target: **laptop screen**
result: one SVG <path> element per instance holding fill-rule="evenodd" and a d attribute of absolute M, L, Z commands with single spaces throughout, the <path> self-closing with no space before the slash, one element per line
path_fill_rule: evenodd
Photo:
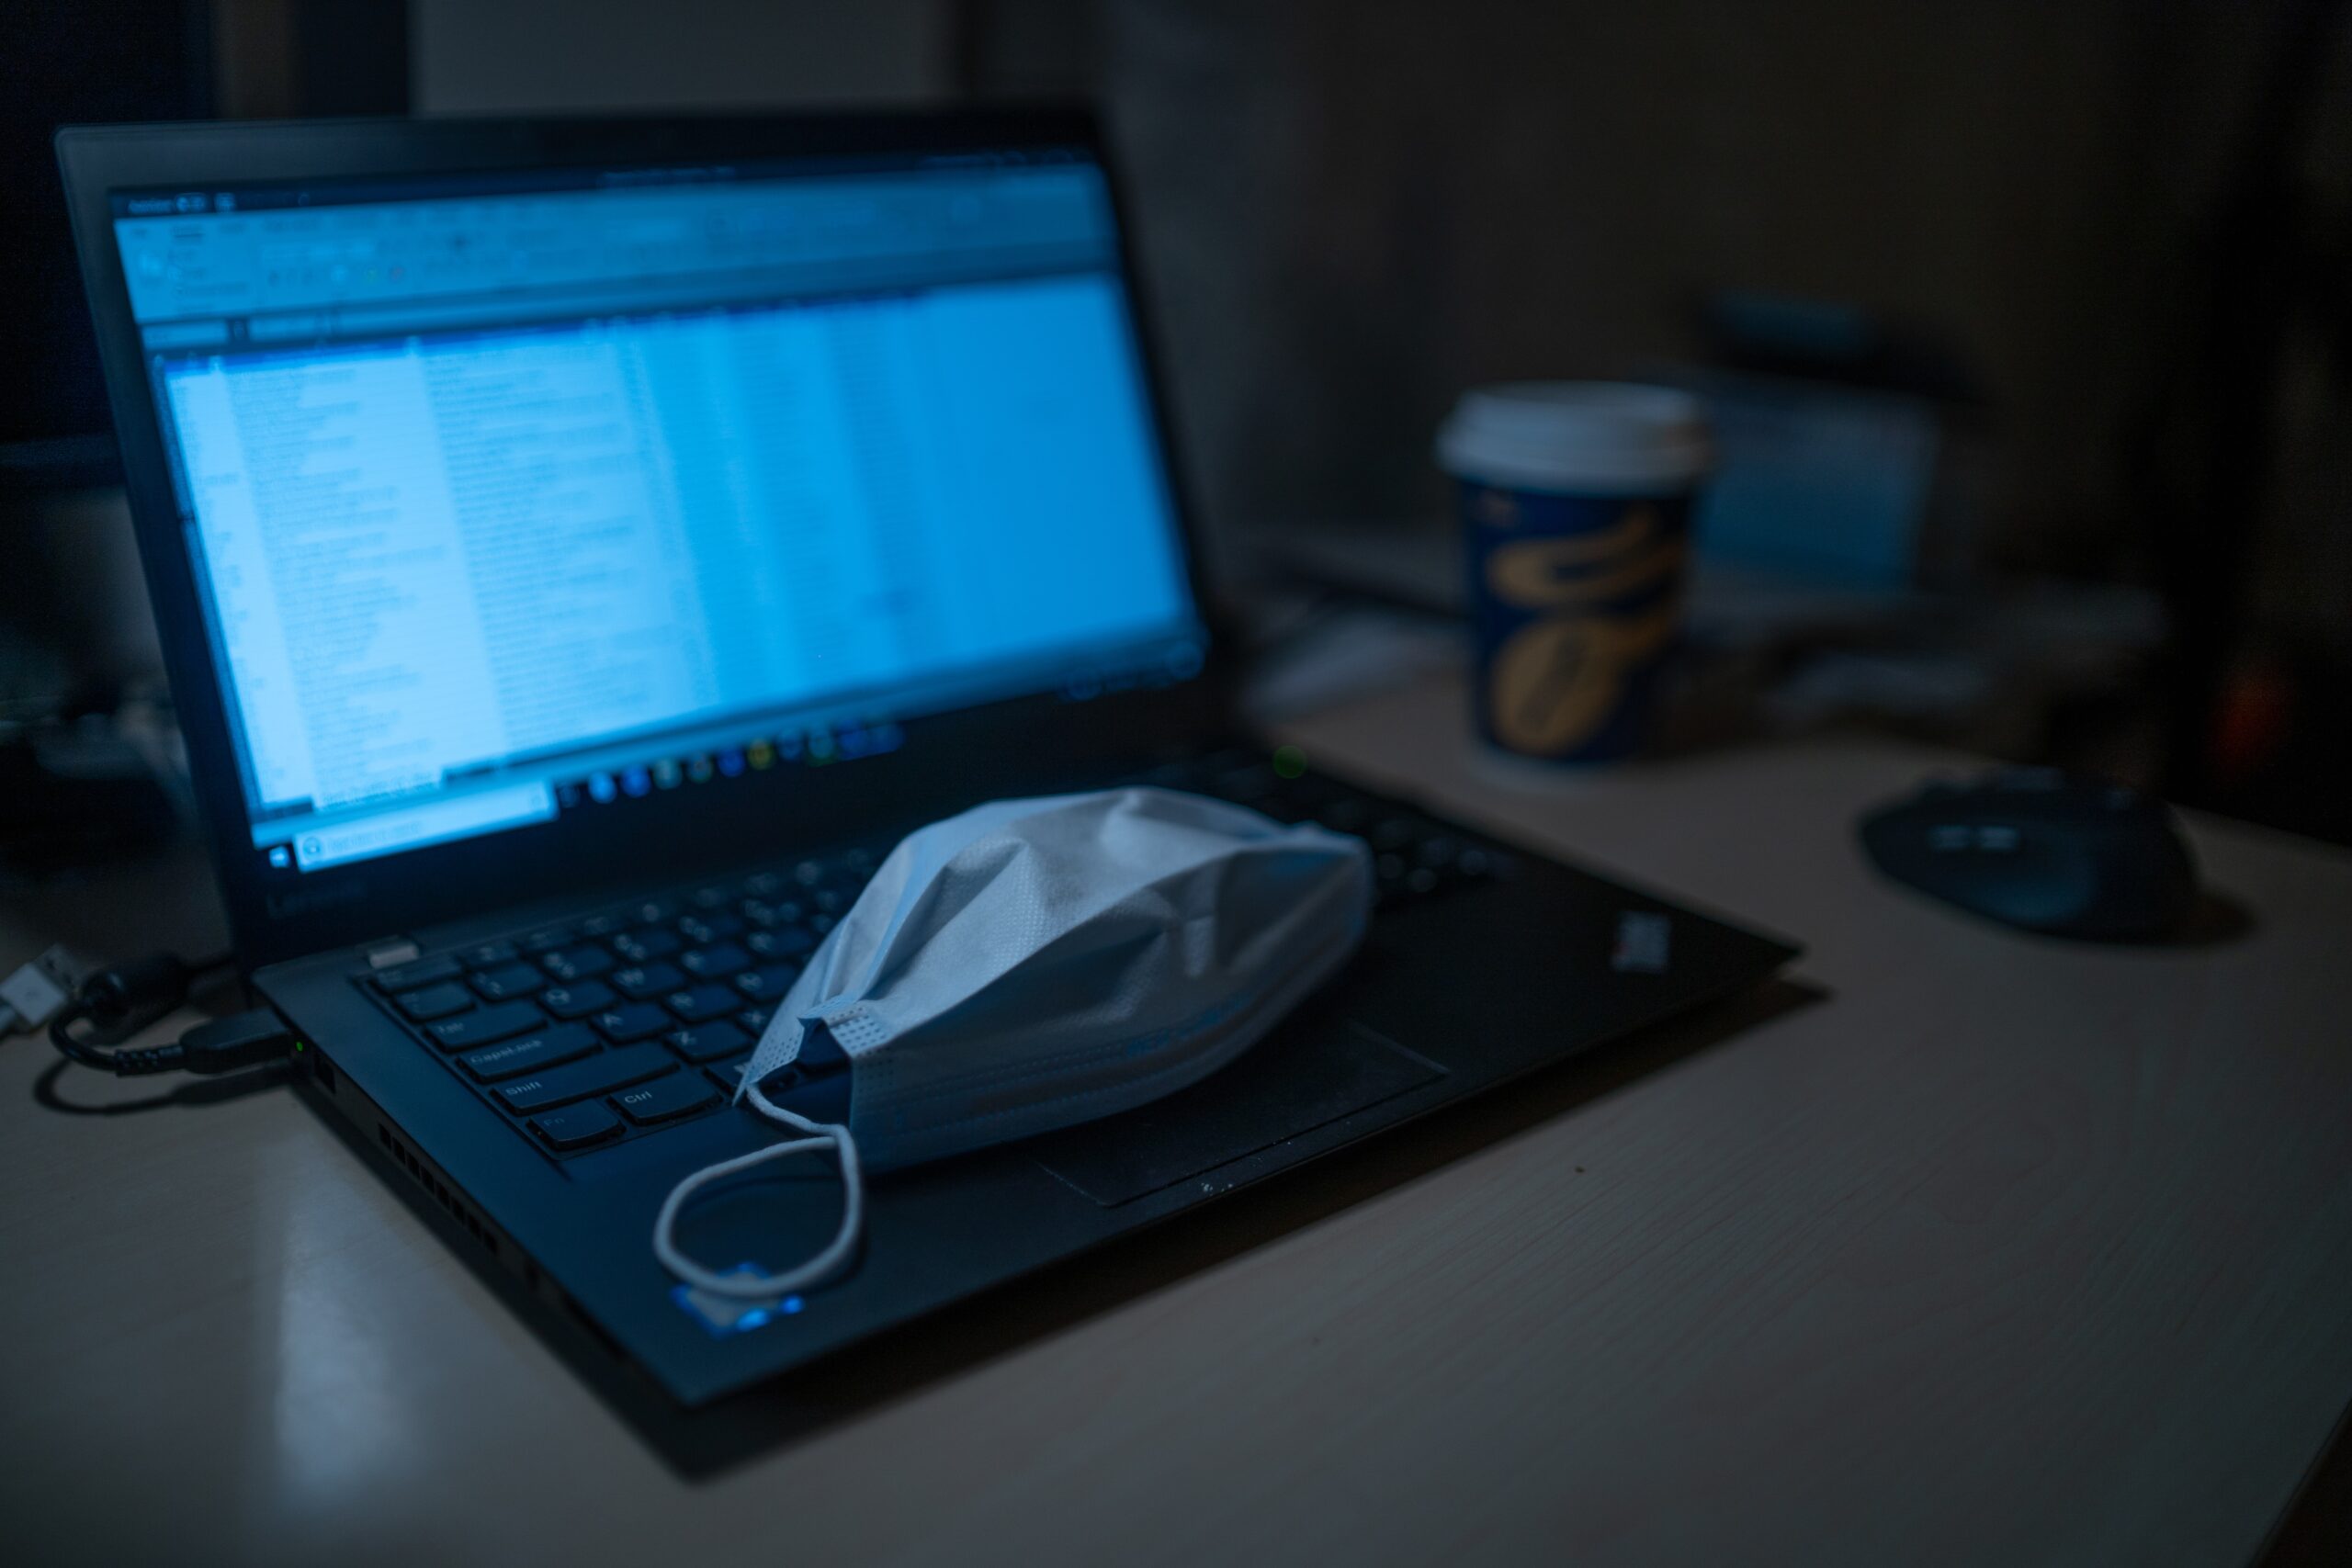
<path fill-rule="evenodd" d="M 846 763 L 900 746 L 906 718 L 1011 697 L 1175 682 L 1199 669 L 1204 645 L 1116 253 L 1118 239 L 1102 172 L 1080 152 L 466 176 L 115 195 L 114 229 L 233 728 L 255 852 L 275 867 L 310 872 L 776 768 Z"/>

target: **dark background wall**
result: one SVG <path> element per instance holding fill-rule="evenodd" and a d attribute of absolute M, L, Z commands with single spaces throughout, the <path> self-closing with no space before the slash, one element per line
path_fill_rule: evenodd
<path fill-rule="evenodd" d="M 1693 299 L 1703 288 L 1744 287 L 1852 301 L 1919 324 L 1951 344 L 1982 380 L 1996 431 L 1995 560 L 2018 566 L 2112 570 L 2133 551 L 2121 455 L 2132 410 L 2177 348 L 2194 265 L 2188 250 L 2250 122 L 2277 6 L 2248 0 L 2021 0 L 1888 6 L 1866 0 L 1663 0 L 1638 7 L 1526 5 L 1506 0 L 1295 0 L 1272 6 L 1133 0 L 1102 6 L 1001 4 L 983 8 L 1005 35 L 980 80 L 1007 93 L 1099 83 L 1146 198 L 1139 217 L 1177 347 L 1179 386 L 1211 506 L 1222 519 L 1435 512 L 1427 436 L 1460 386 L 1496 376 L 1611 374 L 1693 350 Z M 1057 72 L 1024 70 L 1023 33 L 1048 40 L 1067 17 L 1091 28 L 1092 60 Z"/>

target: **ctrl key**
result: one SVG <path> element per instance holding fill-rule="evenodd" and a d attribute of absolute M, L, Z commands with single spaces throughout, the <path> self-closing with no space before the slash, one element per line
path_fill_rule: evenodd
<path fill-rule="evenodd" d="M 540 1139 L 551 1148 L 560 1151 L 584 1147 L 615 1135 L 620 1129 L 619 1118 L 599 1102 L 588 1101 L 533 1117 L 529 1124 Z"/>
<path fill-rule="evenodd" d="M 632 1122 L 643 1125 L 665 1122 L 700 1111 L 719 1100 L 718 1089 L 697 1074 L 679 1074 L 613 1094 L 609 1101 Z"/>

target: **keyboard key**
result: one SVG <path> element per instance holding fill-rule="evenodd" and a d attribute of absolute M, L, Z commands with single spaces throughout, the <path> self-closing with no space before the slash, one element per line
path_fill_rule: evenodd
<path fill-rule="evenodd" d="M 705 911 L 718 911 L 725 909 L 734 899 L 733 890 L 722 886 L 705 886 L 692 894 L 689 901 L 695 908 Z"/>
<path fill-rule="evenodd" d="M 597 976 L 615 965 L 616 960 L 612 954 L 600 946 L 580 945 L 548 953 L 541 961 L 548 973 L 560 981 L 574 982 Z"/>
<path fill-rule="evenodd" d="M 752 955 L 741 947 L 730 942 L 723 942 L 718 945 L 687 952 L 678 960 L 691 974 L 707 980 L 723 979 L 751 966 L 752 962 Z"/>
<path fill-rule="evenodd" d="M 717 1104 L 721 1096 L 712 1085 L 697 1075 L 680 1073 L 611 1095 L 609 1102 L 635 1123 L 645 1125 L 673 1120 Z"/>
<path fill-rule="evenodd" d="M 464 986 L 450 981 L 395 995 L 393 999 L 396 1007 L 413 1021 L 423 1022 L 466 1011 L 473 1006 L 473 998 Z"/>
<path fill-rule="evenodd" d="M 615 938 L 611 946 L 628 962 L 638 964 L 647 964 L 668 957 L 684 948 L 684 941 L 674 932 L 662 928 L 651 928 L 632 932 Z"/>
<path fill-rule="evenodd" d="M 747 1051 L 754 1043 L 752 1035 L 738 1024 L 722 1020 L 672 1031 L 664 1037 L 671 1049 L 687 1063 L 700 1065 Z"/>
<path fill-rule="evenodd" d="M 676 1061 L 657 1045 L 638 1045 L 602 1053 L 495 1086 L 492 1091 L 512 1111 L 529 1112 L 608 1092 L 676 1070 Z"/>
<path fill-rule="evenodd" d="M 818 946 L 818 938 L 808 930 L 795 927 L 753 931 L 745 941 L 744 946 L 764 959 L 793 960 L 800 958 Z"/>
<path fill-rule="evenodd" d="M 740 997 L 729 987 L 717 983 L 687 987 L 669 994 L 662 998 L 664 1005 L 682 1021 L 691 1024 L 732 1013 L 740 1006 Z"/>
<path fill-rule="evenodd" d="M 1474 847 L 1464 850 L 1457 862 L 1457 870 L 1465 875 L 1480 878 L 1509 878 L 1516 871 L 1516 863 L 1506 853 L 1496 850 Z"/>
<path fill-rule="evenodd" d="M 554 1149 L 566 1150 L 590 1145 L 616 1134 L 622 1126 L 618 1118 L 601 1102 L 588 1101 L 532 1118 L 530 1124 L 542 1140 Z"/>
<path fill-rule="evenodd" d="M 678 909 L 674 902 L 665 899 L 646 899 L 630 906 L 628 912 L 631 918 L 639 923 L 647 926 L 663 926 L 677 917 Z"/>
<path fill-rule="evenodd" d="M 615 990 L 601 981 L 589 980 L 574 985 L 549 987 L 539 994 L 538 1002 L 552 1015 L 560 1019 L 575 1019 L 611 1007 L 617 999 Z"/>
<path fill-rule="evenodd" d="M 670 1028 L 673 1020 L 662 1008 L 645 1002 L 631 1002 L 596 1013 L 589 1021 L 605 1036 L 617 1044 L 647 1039 Z"/>
<path fill-rule="evenodd" d="M 704 913 L 686 917 L 679 920 L 677 929 L 687 940 L 699 946 L 706 946 L 741 934 L 744 929 L 744 921 L 739 917 L 729 914 Z"/>
<path fill-rule="evenodd" d="M 1254 763 L 1222 773 L 1207 782 L 1210 792 L 1236 801 L 1250 802 L 1272 794 L 1281 787 L 1282 780 L 1272 766 L 1262 763 Z"/>
<path fill-rule="evenodd" d="M 594 939 L 607 937 L 628 929 L 630 921 L 628 916 L 621 914 L 606 914 L 590 918 L 580 922 L 577 929 L 581 936 Z"/>
<path fill-rule="evenodd" d="M 746 877 L 743 884 L 743 892 L 747 898 L 770 898 L 782 891 L 786 885 L 783 875 L 773 872 L 760 872 Z"/>
<path fill-rule="evenodd" d="M 457 978 L 459 973 L 459 965 L 454 958 L 445 955 L 437 955 L 386 967 L 375 972 L 372 979 L 379 988 L 388 993 L 396 993 Z"/>
<path fill-rule="evenodd" d="M 759 898 L 750 898 L 743 902 L 741 911 L 746 920 L 754 927 L 770 928 L 793 924 L 803 917 L 804 911 L 799 904 L 789 901 L 770 901 Z"/>
<path fill-rule="evenodd" d="M 546 976 L 528 963 L 516 962 L 477 972 L 470 980 L 474 989 L 486 998 L 494 1001 L 509 1000 L 533 994 L 546 985 Z"/>
<path fill-rule="evenodd" d="M 602 1042 L 583 1025 L 565 1022 L 537 1033 L 524 1036 L 462 1055 L 455 1059 L 479 1082 L 497 1082 L 529 1072 L 563 1064 L 602 1049 Z"/>
<path fill-rule="evenodd" d="M 545 929 L 523 939 L 521 945 L 524 951 L 530 953 L 544 953 L 560 950 L 575 941 L 569 926 L 558 926 Z"/>
<path fill-rule="evenodd" d="M 1313 810 L 1318 809 L 1333 801 L 1342 797 L 1345 793 L 1343 787 L 1327 777 L 1307 773 L 1287 782 L 1283 792 L 1283 797 Z"/>
<path fill-rule="evenodd" d="M 646 999 L 685 986 L 687 976 L 675 966 L 667 963 L 655 963 L 648 964 L 628 966 L 610 972 L 606 978 L 608 983 L 622 995 L 636 1000 Z"/>
<path fill-rule="evenodd" d="M 774 1013 L 773 1008 L 764 1004 L 745 1009 L 737 1015 L 737 1021 L 755 1038 L 763 1034 L 771 1022 Z"/>
<path fill-rule="evenodd" d="M 706 1067 L 706 1076 L 726 1096 L 732 1099 L 740 1086 L 741 1075 L 751 1059 L 749 1054 L 736 1058 L 711 1065 Z"/>
<path fill-rule="evenodd" d="M 514 942 L 508 941 L 497 941 L 462 949 L 458 955 L 458 959 L 468 969 L 488 969 L 513 963 L 518 955 L 519 950 Z"/>
<path fill-rule="evenodd" d="M 546 1021 L 537 1006 L 526 999 L 494 1005 L 428 1026 L 428 1032 L 445 1050 L 464 1050 L 492 1043 L 537 1029 Z"/>
<path fill-rule="evenodd" d="M 734 976 L 733 984 L 744 996 L 759 1000 L 774 1001 L 782 998 L 789 989 L 800 972 L 797 966 L 786 964 L 773 964 L 747 970 Z"/>

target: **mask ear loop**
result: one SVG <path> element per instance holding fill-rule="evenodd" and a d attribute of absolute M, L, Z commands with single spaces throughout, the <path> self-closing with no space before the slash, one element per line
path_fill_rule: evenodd
<path fill-rule="evenodd" d="M 747 1100 L 767 1117 L 814 1135 L 790 1140 L 707 1167 L 681 1180 L 666 1197 L 655 1223 L 652 1243 L 656 1257 L 673 1274 L 697 1290 L 737 1299 L 769 1299 L 822 1283 L 846 1261 L 857 1245 L 863 1219 L 863 1182 L 855 1143 L 845 1126 L 815 1122 L 769 1100 L 754 1084 L 744 1090 Z M 739 1271 L 720 1274 L 686 1257 L 676 1246 L 673 1234 L 676 1217 L 687 1201 L 707 1185 L 775 1159 L 831 1145 L 837 1152 L 844 1192 L 842 1223 L 831 1243 L 806 1263 L 781 1274 Z"/>

